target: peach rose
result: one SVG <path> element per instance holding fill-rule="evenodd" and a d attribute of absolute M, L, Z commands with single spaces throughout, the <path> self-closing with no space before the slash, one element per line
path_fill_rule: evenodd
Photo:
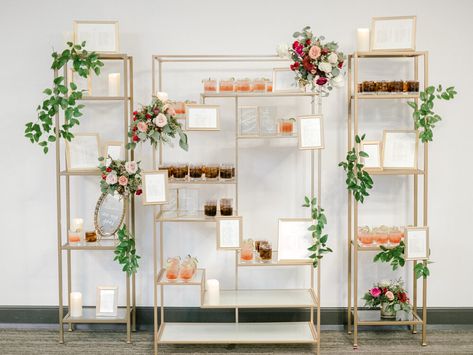
<path fill-rule="evenodd" d="M 144 122 L 140 121 L 139 123 L 138 121 L 137 127 L 140 132 L 142 132 L 146 133 L 148 128 L 148 125 Z"/>
<path fill-rule="evenodd" d="M 389 299 L 387 300 L 392 301 L 394 299 L 394 295 L 391 291 L 387 291 L 385 294 L 385 296 Z"/>
<path fill-rule="evenodd" d="M 118 183 L 122 186 L 126 186 L 128 183 L 128 178 L 122 175 L 122 177 L 121 175 L 118 179 Z"/>
<path fill-rule="evenodd" d="M 308 54 L 311 59 L 316 59 L 321 56 L 321 51 L 320 47 L 314 45 L 314 46 L 311 47 Z"/>
<path fill-rule="evenodd" d="M 157 126 L 162 128 L 162 127 L 166 126 L 167 122 L 167 118 L 164 114 L 160 113 L 156 118 L 155 116 L 154 122 L 156 125 Z"/>
<path fill-rule="evenodd" d="M 176 113 L 175 109 L 171 106 L 167 109 L 166 113 L 167 113 L 171 116 L 175 116 L 176 114 Z"/>

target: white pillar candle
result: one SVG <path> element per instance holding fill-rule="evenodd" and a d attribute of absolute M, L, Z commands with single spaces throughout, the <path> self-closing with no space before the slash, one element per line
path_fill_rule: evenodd
<path fill-rule="evenodd" d="M 109 96 L 120 96 L 120 73 L 110 73 L 108 79 L 109 79 L 108 83 L 109 89 Z"/>
<path fill-rule="evenodd" d="M 208 279 L 206 283 L 207 292 L 208 296 L 208 303 L 211 304 L 218 304 L 219 302 L 219 281 L 215 279 Z"/>
<path fill-rule="evenodd" d="M 74 218 L 71 223 L 71 225 L 70 229 L 75 232 L 82 232 L 83 230 L 83 226 L 84 220 L 81 218 Z"/>
<path fill-rule="evenodd" d="M 71 292 L 70 295 L 70 308 L 69 312 L 71 317 L 81 317 L 82 315 L 82 294 L 79 292 Z"/>
<path fill-rule="evenodd" d="M 362 52 L 364 52 L 369 51 L 370 45 L 370 30 L 367 28 L 360 28 L 358 29 L 357 30 L 357 51 Z"/>

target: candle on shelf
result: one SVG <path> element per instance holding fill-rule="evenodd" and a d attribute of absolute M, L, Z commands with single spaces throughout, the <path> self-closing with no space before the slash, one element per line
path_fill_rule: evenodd
<path fill-rule="evenodd" d="M 74 218 L 71 223 L 71 227 L 70 227 L 72 231 L 78 232 L 82 232 L 83 228 L 84 220 L 81 218 Z"/>
<path fill-rule="evenodd" d="M 370 32 L 368 28 L 360 28 L 358 29 L 357 30 L 357 51 L 362 52 L 364 52 L 369 51 L 370 45 Z"/>
<path fill-rule="evenodd" d="M 120 73 L 110 73 L 108 79 L 109 79 L 108 83 L 109 89 L 109 96 L 120 96 Z"/>
<path fill-rule="evenodd" d="M 81 317 L 82 315 L 82 294 L 79 292 L 71 292 L 70 295 L 70 308 L 69 312 L 71 317 Z"/>
<path fill-rule="evenodd" d="M 206 285 L 208 296 L 208 303 L 211 304 L 218 304 L 219 302 L 219 281 L 215 279 L 211 279 L 207 280 Z"/>

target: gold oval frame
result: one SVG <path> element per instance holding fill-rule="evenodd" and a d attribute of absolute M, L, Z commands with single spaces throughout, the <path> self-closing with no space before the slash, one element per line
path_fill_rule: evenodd
<path fill-rule="evenodd" d="M 120 218 L 120 222 L 117 228 L 111 233 L 104 233 L 102 229 L 99 227 L 98 222 L 98 214 L 100 207 L 105 199 L 109 193 L 102 193 L 97 202 L 94 213 L 94 225 L 97 232 L 100 236 L 100 240 L 103 237 L 109 237 L 114 236 L 122 225 L 125 217 L 126 212 L 126 208 L 127 208 L 125 199 L 126 199 L 123 195 L 120 199 L 124 199 L 123 204 L 123 210 Z"/>

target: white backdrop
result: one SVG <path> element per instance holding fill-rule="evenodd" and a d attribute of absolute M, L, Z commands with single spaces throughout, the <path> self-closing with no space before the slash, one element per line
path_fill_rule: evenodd
<path fill-rule="evenodd" d="M 301 0 L 297 3 L 257 1 L 115 1 L 23 1 L 3 0 L 0 5 L 1 83 L 0 91 L 1 121 L 4 133 L 0 142 L 3 154 L 1 160 L 2 212 L 0 216 L 2 250 L 0 259 L 2 288 L 0 305 L 57 305 L 57 277 L 54 154 L 45 155 L 23 138 L 24 123 L 35 118 L 35 107 L 42 99 L 42 90 L 51 84 L 50 53 L 63 48 L 64 32 L 71 31 L 73 19 L 117 19 L 120 23 L 122 51 L 135 56 L 135 95 L 137 103 L 148 104 L 151 91 L 151 54 L 250 54 L 273 53 L 278 42 L 291 42 L 291 33 L 309 24 L 315 32 L 338 42 L 345 53 L 355 50 L 355 32 L 357 27 L 369 27 L 371 16 L 417 15 L 417 49 L 430 51 L 430 83 L 454 84 L 460 93 L 453 103 L 441 103 L 437 110 L 446 119 L 438 125 L 430 152 L 430 217 L 432 260 L 428 299 L 429 306 L 473 307 L 470 252 L 473 248 L 469 219 L 472 213 L 471 200 L 473 189 L 467 174 L 472 173 L 468 154 L 471 150 L 470 136 L 473 126 L 467 103 L 472 93 L 469 70 L 473 49 L 465 41 L 465 35 L 473 31 L 471 18 L 473 3 L 467 0 L 446 3 L 442 1 L 358 1 L 355 8 L 352 1 L 329 2 Z M 308 187 L 305 156 L 292 147 L 268 146 L 261 143 L 257 148 L 246 144 L 241 153 L 241 213 L 245 218 L 245 235 L 252 237 L 266 237 L 276 242 L 276 218 L 300 216 L 305 212 L 299 206 Z M 336 165 L 346 154 L 346 92 L 345 87 L 324 100 L 326 145 L 323 162 L 323 204 L 327 212 L 330 243 L 335 252 L 322 260 L 322 307 L 346 306 L 346 193 L 343 173 Z M 233 256 L 227 252 L 215 252 L 214 230 L 210 225 L 193 229 L 193 225 L 168 227 L 166 255 L 191 253 L 197 255 L 209 276 L 219 278 L 224 288 L 232 285 Z M 412 214 L 405 203 L 411 188 L 405 178 L 382 178 L 375 179 L 376 189 L 363 208 L 362 224 L 406 224 Z M 109 253 L 84 254 L 74 253 L 74 289 L 84 292 L 85 304 L 95 304 L 95 286 L 116 283 L 122 274 Z M 138 251 L 142 255 L 140 271 L 137 276 L 137 305 L 152 305 L 152 232 L 151 209 L 138 205 L 137 214 Z M 393 102 L 363 103 L 361 110 L 369 139 L 381 139 L 381 128 L 411 126 L 409 109 Z M 205 144 L 206 133 L 191 134 L 191 151 L 188 155 L 168 150 L 172 160 L 207 161 L 232 161 L 232 145 L 225 140 L 233 133 L 225 131 L 215 135 L 218 152 Z M 243 287 L 304 287 L 308 282 L 302 273 L 290 268 L 286 270 L 242 272 L 240 278 Z M 101 131 L 106 139 L 121 138 L 119 129 L 110 128 L 114 118 L 121 124 L 122 112 L 118 104 L 88 106 L 81 131 Z M 91 216 L 98 195 L 96 178 L 86 178 L 81 185 L 73 181 L 73 215 Z M 167 82 L 170 95 L 178 99 L 187 98 L 209 72 L 202 69 L 180 73 L 179 82 Z M 369 263 L 370 256 L 362 257 L 360 294 L 376 279 L 401 275 L 410 279 L 411 273 L 391 273 L 388 266 Z M 380 76 L 387 64 L 376 62 L 364 75 L 368 78 L 394 79 L 408 76 L 406 64 L 389 64 L 389 78 Z M 185 293 L 172 291 L 172 305 L 197 305 L 198 290 Z M 223 186 L 221 190 L 208 190 L 204 196 L 221 197 L 232 192 Z M 150 166 L 150 149 L 137 151 L 145 166 Z M 229 105 L 223 112 L 224 127 L 231 127 Z M 289 100 L 284 106 L 288 111 L 294 102 Z"/>

